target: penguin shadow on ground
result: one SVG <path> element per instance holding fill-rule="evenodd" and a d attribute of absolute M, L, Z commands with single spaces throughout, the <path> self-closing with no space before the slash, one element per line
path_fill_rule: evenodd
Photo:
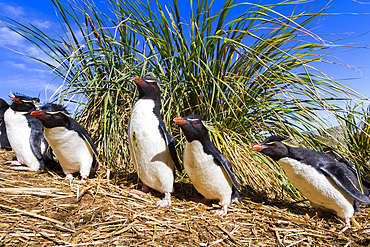
<path fill-rule="evenodd" d="M 325 220 L 325 222 L 339 223 L 340 219 L 335 217 L 333 213 L 329 212 L 323 211 L 318 214 L 316 209 L 312 207 L 307 200 L 295 201 L 288 200 L 286 196 L 282 197 L 281 193 L 276 194 L 275 198 L 271 197 L 267 191 L 261 192 L 251 191 L 253 190 L 242 185 L 240 193 L 242 199 L 241 203 L 248 205 L 251 201 L 257 203 L 275 207 L 282 211 L 287 211 L 293 214 L 302 216 L 302 219 L 307 213 L 312 218 L 316 218 Z M 204 197 L 195 189 L 193 185 L 187 177 L 179 179 L 177 178 L 174 184 L 174 192 L 172 193 L 172 197 L 182 201 L 190 202 L 190 199 L 203 199 Z M 142 182 L 140 181 L 136 172 L 119 171 L 111 177 L 113 183 L 122 187 L 132 189 L 138 189 L 142 188 Z M 159 192 L 150 188 L 149 191 L 151 195 L 159 198 L 163 195 Z M 211 200 L 206 205 L 211 207 L 219 203 L 215 200 Z M 237 207 L 236 203 L 233 207 Z"/>
<path fill-rule="evenodd" d="M 260 192 L 252 193 L 246 190 L 245 194 L 252 202 L 259 203 L 270 206 L 275 207 L 283 211 L 285 210 L 293 214 L 302 216 L 302 219 L 307 214 L 311 218 L 316 218 L 322 220 L 329 223 L 330 222 L 337 223 L 341 221 L 333 212 L 327 211 L 323 209 L 318 210 L 318 209 L 313 207 L 308 200 L 305 199 L 301 200 L 293 201 L 285 199 L 281 194 L 281 193 L 276 194 L 275 198 L 269 197 L 267 192 Z"/>
<path fill-rule="evenodd" d="M 65 175 L 63 171 L 61 166 L 57 160 L 51 160 L 50 162 L 46 162 L 45 164 L 45 168 L 38 171 L 36 172 L 41 173 L 54 173 L 59 176 L 61 177 L 65 177 Z M 11 148 L 7 148 L 3 149 L 0 149 L 0 158 L 4 161 L 0 163 L 0 165 L 2 165 L 5 167 L 9 168 L 12 166 L 7 165 L 6 162 L 9 161 L 17 161 L 17 158 Z"/>
<path fill-rule="evenodd" d="M 204 198 L 194 187 L 190 182 L 188 178 L 183 178 L 179 181 L 177 180 L 174 184 L 174 192 L 170 195 L 174 198 L 181 200 L 190 201 L 191 198 L 198 199 L 202 199 Z M 141 189 L 143 185 L 136 172 L 119 171 L 115 173 L 115 174 L 111 176 L 112 182 L 113 183 L 119 186 L 130 189 Z M 150 194 L 159 198 L 163 196 L 161 193 L 151 188 L 148 189 Z M 212 203 L 217 204 L 217 201 L 212 200 L 206 205 L 211 205 Z"/>
<path fill-rule="evenodd" d="M 125 188 L 138 189 L 140 189 L 142 185 L 141 181 L 140 181 L 136 172 L 131 172 L 123 170 L 119 170 L 114 173 L 110 173 L 110 176 L 106 178 L 112 181 L 111 182 L 111 183 Z"/>
<path fill-rule="evenodd" d="M 191 201 L 191 199 L 203 199 L 204 197 L 194 188 L 193 184 L 192 184 L 184 179 L 183 180 L 177 181 L 174 184 L 174 192 L 172 193 L 173 197 L 178 198 L 176 199 L 182 200 Z M 214 201 L 213 200 L 208 203 L 209 204 L 216 201 Z"/>

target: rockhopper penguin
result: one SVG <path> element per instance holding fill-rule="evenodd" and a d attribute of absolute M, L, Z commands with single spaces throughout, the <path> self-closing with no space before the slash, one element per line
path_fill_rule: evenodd
<path fill-rule="evenodd" d="M 9 106 L 6 101 L 5 101 L 2 99 L 0 99 L 0 150 L 3 149 L 9 149 L 10 147 L 10 145 L 7 137 L 5 124 L 4 119 L 4 115 L 5 111 L 9 108 Z"/>
<path fill-rule="evenodd" d="M 173 192 L 174 180 L 174 166 L 181 171 L 175 148 L 173 137 L 166 129 L 160 113 L 160 91 L 157 80 L 150 78 L 141 78 L 135 77 L 134 80 L 137 86 L 139 93 L 139 97 L 132 110 L 129 123 L 129 140 L 130 154 L 136 171 L 143 184 L 142 191 L 147 192 L 148 186 L 160 192 L 165 194 L 164 199 L 157 202 L 156 205 L 160 207 L 169 207 L 171 203 L 170 193 Z"/>
<path fill-rule="evenodd" d="M 99 156 L 91 137 L 85 129 L 78 123 L 74 119 L 70 117 L 66 109 L 62 105 L 54 104 L 46 104 L 39 110 L 31 111 L 31 115 L 41 121 L 44 128 L 45 137 L 49 143 L 59 161 L 64 173 L 66 174 L 66 179 L 73 179 L 72 173 L 79 172 L 81 177 L 81 181 L 74 181 L 77 183 L 85 183 L 88 176 L 92 174 L 92 172 L 96 171 L 98 165 L 97 160 Z"/>
<path fill-rule="evenodd" d="M 284 144 L 285 138 L 278 136 L 270 136 L 263 143 L 252 146 L 252 150 L 260 152 L 270 157 L 281 165 L 290 181 L 294 184 L 307 199 L 311 201 L 312 205 L 319 208 L 323 208 L 335 212 L 339 217 L 343 219 L 346 225 L 345 229 L 350 226 L 350 219 L 354 213 L 354 200 L 366 204 L 370 203 L 370 199 L 360 192 L 354 182 L 355 178 L 353 173 L 347 168 L 338 163 L 336 160 L 323 153 L 316 151 L 303 148 L 297 148 Z"/>
<path fill-rule="evenodd" d="M 215 214 L 223 216 L 227 214 L 227 208 L 234 199 L 240 200 L 240 196 L 238 191 L 240 187 L 234 176 L 231 164 L 228 160 L 216 147 L 211 141 L 209 135 L 208 130 L 205 126 L 205 121 L 201 116 L 193 114 L 185 117 L 176 117 L 173 121 L 180 126 L 187 140 L 183 155 L 183 162 L 184 168 L 188 175 L 196 190 L 200 193 L 207 199 L 218 200 L 222 208 L 219 210 L 214 210 Z"/>
<path fill-rule="evenodd" d="M 55 164 L 52 157 L 48 144 L 44 137 L 42 125 L 39 121 L 30 115 L 31 111 L 35 110 L 36 105 L 40 100 L 37 98 L 33 98 L 23 95 L 17 94 L 13 97 L 11 106 L 5 111 L 4 118 L 8 140 L 12 148 L 16 155 L 18 161 L 10 161 L 3 163 L 6 164 L 16 165 L 15 167 L 11 167 L 11 169 L 15 170 L 36 171 L 45 167 L 48 163 Z M 25 164 L 27 167 L 20 166 Z"/>

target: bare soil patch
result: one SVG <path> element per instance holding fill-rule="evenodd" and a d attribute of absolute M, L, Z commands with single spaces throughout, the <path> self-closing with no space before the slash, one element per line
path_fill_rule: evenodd
<path fill-rule="evenodd" d="M 143 197 L 134 196 L 129 193 L 136 183 L 135 174 L 121 174 L 115 185 L 109 180 L 99 178 L 89 179 L 86 185 L 71 184 L 67 181 L 54 179 L 54 174 L 49 171 L 36 173 L 12 171 L 0 164 L 0 246 L 148 246 L 335 246 L 370 246 L 370 238 L 369 207 L 361 206 L 361 213 L 356 213 L 357 228 L 352 222 L 352 227 L 343 233 L 339 232 L 344 228 L 340 220 L 331 214 L 324 215 L 324 218 L 317 217 L 314 210 L 306 204 L 301 202 L 297 203 L 286 199 L 272 199 L 263 194 L 251 194 L 243 192 L 243 202 L 230 206 L 228 215 L 224 217 L 215 216 L 209 211 L 220 206 L 216 204 L 206 205 L 197 204 L 187 201 L 189 197 L 199 196 L 187 179 L 176 179 L 176 191 L 173 195 L 172 205 L 169 209 L 156 208 L 154 203 L 163 196 L 153 190 Z M 0 163 L 11 159 L 15 155 L 11 152 L 0 152 Z"/>

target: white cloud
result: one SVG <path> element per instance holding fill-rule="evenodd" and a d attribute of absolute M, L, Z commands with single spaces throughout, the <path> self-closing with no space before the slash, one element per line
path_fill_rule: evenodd
<path fill-rule="evenodd" d="M 31 23 L 35 26 L 40 29 L 47 29 L 52 27 L 52 23 L 50 21 L 46 20 L 36 19 L 37 20 L 33 20 Z"/>
<path fill-rule="evenodd" d="M 51 70 L 45 67 L 45 69 L 41 69 L 34 67 L 34 61 L 31 62 L 33 62 L 32 66 L 28 65 L 29 63 L 27 64 L 19 62 L 9 61 L 8 60 L 8 64 L 9 64 L 17 69 L 24 71 L 31 72 L 41 73 L 52 74 Z"/>
<path fill-rule="evenodd" d="M 24 46 L 26 41 L 25 38 L 24 38 L 15 32 L 11 30 L 7 27 L 1 26 L 0 29 L 0 44 L 3 46 Z"/>
<path fill-rule="evenodd" d="M 6 16 L 12 17 L 17 16 L 21 16 L 25 14 L 25 12 L 23 8 L 18 6 L 15 6 L 3 3 L 0 3 L 0 9 L 1 9 L 3 14 Z"/>
<path fill-rule="evenodd" d="M 33 46 L 28 46 L 30 47 L 26 48 L 26 54 L 28 55 L 39 59 L 53 65 L 54 66 L 58 66 L 58 63 L 54 60 L 48 55 L 43 51 L 38 48 L 39 47 Z"/>
<path fill-rule="evenodd" d="M 24 73 L 20 71 L 18 76 L 15 76 L 11 78 L 4 80 L 2 80 L 2 91 L 7 88 L 9 89 L 6 91 L 11 91 L 18 92 L 22 93 L 22 91 L 28 91 L 32 90 L 34 92 L 40 92 L 47 91 L 50 93 L 52 93 L 57 90 L 59 86 L 54 83 L 50 83 L 50 77 L 53 77 L 53 75 L 32 74 L 28 73 Z"/>
<path fill-rule="evenodd" d="M 21 63 L 11 62 L 10 63 L 11 65 L 19 69 L 25 70 L 26 69 L 26 65 Z"/>
<path fill-rule="evenodd" d="M 37 58 L 51 64 L 58 67 L 58 63 L 55 61 L 43 51 L 41 49 L 34 45 L 29 41 L 15 32 L 6 27 L 0 27 L 0 49 L 7 49 L 8 51 L 15 52 L 19 54 L 25 55 Z M 25 57 L 24 57 L 24 59 L 29 59 Z"/>
<path fill-rule="evenodd" d="M 77 29 L 73 31 L 74 34 L 77 40 L 80 42 L 84 40 L 84 37 L 80 29 Z"/>

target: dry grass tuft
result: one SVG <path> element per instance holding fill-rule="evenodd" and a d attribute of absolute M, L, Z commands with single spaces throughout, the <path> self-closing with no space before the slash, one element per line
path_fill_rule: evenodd
<path fill-rule="evenodd" d="M 161 195 L 153 191 L 144 197 L 134 196 L 129 193 L 135 185 L 137 177 L 133 174 L 122 174 L 116 177 L 116 186 L 108 180 L 98 178 L 90 179 L 86 185 L 71 185 L 67 181 L 53 179 L 54 174 L 50 172 L 35 173 L 11 171 L 0 165 L 0 245 L 15 246 L 124 246 L 132 245 L 147 246 L 252 246 L 310 246 L 315 245 L 326 246 L 341 245 L 361 246 L 370 244 L 370 225 L 369 220 L 370 208 L 362 207 L 362 212 L 357 214 L 355 218 L 360 228 L 352 227 L 343 233 L 339 233 L 343 227 L 339 219 L 331 215 L 320 218 L 314 215 L 314 210 L 303 203 L 284 200 L 273 200 L 262 193 L 251 195 L 244 193 L 243 201 L 230 207 L 229 214 L 225 217 L 215 216 L 209 211 L 219 205 L 198 205 L 188 201 L 188 197 L 199 196 L 187 179 L 181 179 L 176 182 L 176 191 L 173 195 L 173 205 L 168 209 L 156 208 L 153 203 L 160 199 Z M 13 157 L 11 152 L 1 152 L 0 163 Z"/>

